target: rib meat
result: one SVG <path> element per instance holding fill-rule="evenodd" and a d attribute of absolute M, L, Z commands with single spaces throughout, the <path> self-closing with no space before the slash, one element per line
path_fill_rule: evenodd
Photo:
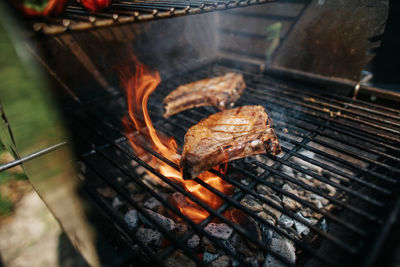
<path fill-rule="evenodd" d="M 199 174 L 227 161 L 268 152 L 274 155 L 278 154 L 281 150 L 278 140 L 272 127 L 272 121 L 262 106 L 243 106 L 237 108 L 226 110 L 212 115 L 193 126 L 188 130 L 185 136 L 184 146 L 180 164 L 184 179 L 191 179 L 199 175 Z"/>
<path fill-rule="evenodd" d="M 218 109 L 223 110 L 227 107 L 232 107 L 236 101 L 239 98 L 246 86 L 242 74 L 232 73 L 228 73 L 224 75 L 212 78 L 209 78 L 182 85 L 177 88 L 164 98 L 163 103 L 165 110 L 164 117 L 166 118 L 187 109 L 204 106 L 216 106 Z"/>

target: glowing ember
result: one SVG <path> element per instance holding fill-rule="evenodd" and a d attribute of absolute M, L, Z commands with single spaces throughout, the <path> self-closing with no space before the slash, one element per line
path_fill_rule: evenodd
<path fill-rule="evenodd" d="M 179 171 L 153 156 L 149 157 L 149 155 L 139 144 L 150 144 L 153 150 L 160 154 L 164 157 L 178 165 L 181 156 L 176 152 L 177 144 L 173 138 L 167 138 L 157 133 L 153 125 L 147 110 L 147 104 L 149 96 L 157 87 L 161 80 L 159 73 L 148 69 L 135 58 L 132 59 L 135 66 L 134 72 L 127 66 L 121 69 L 120 77 L 122 84 L 126 91 L 129 112 L 129 116 L 123 117 L 122 121 L 124 125 L 126 135 L 132 147 L 137 155 L 162 174 L 171 180 L 182 184 L 186 190 L 206 204 L 216 210 L 223 202 L 220 198 L 194 181 L 190 180 L 184 180 L 180 171 Z M 188 199 L 184 199 L 186 204 L 178 203 L 174 203 L 180 210 L 184 214 L 194 221 L 199 222 L 206 218 L 209 213 Z M 217 176 L 208 172 L 200 174 L 199 179 L 225 194 L 231 191 L 232 187 Z M 155 180 L 159 178 L 148 172 Z"/>

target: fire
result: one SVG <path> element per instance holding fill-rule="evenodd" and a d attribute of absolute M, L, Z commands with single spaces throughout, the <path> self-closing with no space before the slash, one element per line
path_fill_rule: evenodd
<path fill-rule="evenodd" d="M 141 63 L 136 58 L 132 58 L 136 68 L 133 72 L 130 67 L 126 66 L 120 70 L 120 77 L 122 85 L 126 90 L 129 116 L 124 116 L 122 120 L 125 128 L 126 135 L 133 149 L 138 156 L 162 174 L 171 180 L 179 183 L 183 185 L 186 191 L 190 193 L 215 210 L 222 205 L 223 201 L 217 196 L 196 182 L 191 180 L 184 180 L 180 171 L 153 156 L 149 157 L 149 154 L 138 144 L 150 144 L 152 149 L 175 164 L 179 165 L 180 156 L 177 152 L 177 145 L 173 137 L 168 138 L 158 133 L 155 129 L 148 113 L 147 106 L 148 99 L 151 94 L 157 87 L 161 81 L 161 77 L 157 71 L 152 71 Z M 199 222 L 207 218 L 209 213 L 193 202 L 186 198 L 187 205 L 176 203 L 181 212 L 194 221 Z M 198 178 L 216 189 L 226 194 L 231 190 L 231 186 L 223 181 L 221 178 L 209 172 L 204 172 Z M 158 179 L 154 175 L 149 172 L 154 179 Z"/>

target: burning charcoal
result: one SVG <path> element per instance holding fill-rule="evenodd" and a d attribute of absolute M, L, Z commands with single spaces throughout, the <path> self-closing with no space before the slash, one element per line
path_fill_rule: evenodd
<path fill-rule="evenodd" d="M 264 252 L 262 251 L 258 251 L 256 257 L 257 261 L 260 263 L 264 262 L 265 258 L 264 256 Z"/>
<path fill-rule="evenodd" d="M 138 185 L 132 182 L 128 182 L 125 187 L 130 191 L 128 192 L 136 192 L 140 190 L 138 186 L 136 186 Z"/>
<path fill-rule="evenodd" d="M 265 244 L 267 244 L 272 240 L 274 231 L 269 227 L 264 225 L 260 225 L 260 229 L 262 234 L 262 238 Z"/>
<path fill-rule="evenodd" d="M 212 242 L 205 237 L 202 238 L 202 242 L 204 245 L 204 249 L 209 252 L 212 253 L 216 253 L 217 251 L 215 247 Z"/>
<path fill-rule="evenodd" d="M 306 192 L 306 196 L 312 201 L 313 200 L 317 200 L 324 206 L 328 205 L 329 204 L 329 200 L 327 200 L 327 199 L 316 194 L 310 193 L 312 194 L 307 194 Z"/>
<path fill-rule="evenodd" d="M 146 193 L 131 193 L 130 195 L 134 202 L 139 203 L 137 202 L 142 202 L 145 197 L 146 197 Z"/>
<path fill-rule="evenodd" d="M 282 197 L 282 202 L 285 208 L 295 211 L 301 208 L 301 206 L 299 203 L 292 199 L 284 195 Z M 284 190 L 295 195 L 299 195 L 297 190 L 292 189 L 288 184 L 284 184 L 283 187 Z"/>
<path fill-rule="evenodd" d="M 256 186 L 256 192 L 261 195 L 272 195 L 276 194 L 274 190 L 267 186 L 263 184 L 260 184 Z"/>
<path fill-rule="evenodd" d="M 321 174 L 322 170 L 322 168 L 318 166 L 312 164 L 299 158 L 293 158 L 293 161 L 297 164 L 316 173 Z M 300 153 L 303 154 L 303 155 L 313 159 L 315 158 L 315 153 L 310 151 L 304 151 Z"/>
<path fill-rule="evenodd" d="M 114 209 L 118 209 L 123 206 L 123 202 L 121 202 L 121 201 L 118 197 L 114 197 L 113 199 L 112 206 Z"/>
<path fill-rule="evenodd" d="M 193 236 L 189 239 L 187 240 L 187 244 L 189 248 L 193 248 L 197 247 L 200 243 L 200 239 L 198 235 L 195 235 Z"/>
<path fill-rule="evenodd" d="M 266 257 L 266 259 L 263 265 L 263 267 L 285 267 L 286 265 L 275 257 L 270 254 L 269 253 Z"/>
<path fill-rule="evenodd" d="M 206 232 L 215 237 L 220 239 L 227 240 L 231 235 L 233 231 L 233 229 L 224 223 L 216 224 L 218 223 L 209 223 L 204 229 Z"/>
<path fill-rule="evenodd" d="M 179 209 L 189 209 L 193 211 L 193 212 L 197 212 L 201 214 L 204 213 L 204 209 L 202 208 L 198 205 L 186 198 L 183 194 L 179 192 L 175 192 L 175 193 L 169 195 L 168 197 L 168 201 L 176 207 L 179 207 Z M 179 217 L 173 215 L 175 214 L 171 214 L 175 220 L 183 220 Z"/>
<path fill-rule="evenodd" d="M 251 179 L 247 177 L 245 177 L 241 179 L 241 183 L 247 186 L 250 185 L 251 181 Z"/>
<path fill-rule="evenodd" d="M 261 241 L 262 241 L 262 237 L 261 232 L 255 220 L 249 217 L 248 220 L 248 222 L 243 226 L 247 232 L 251 234 L 256 240 Z M 253 247 L 254 248 L 258 248 L 258 245 L 253 244 L 253 243 L 248 240 L 247 240 L 249 245 Z"/>
<path fill-rule="evenodd" d="M 323 215 L 314 211 L 309 208 L 302 208 L 300 211 L 303 217 L 310 218 L 310 221 L 313 225 L 317 223 L 317 221 L 323 217 Z"/>
<path fill-rule="evenodd" d="M 112 198 L 116 196 L 117 194 L 114 190 L 109 187 L 104 187 L 102 188 L 97 188 L 97 192 L 101 194 L 103 197 L 108 198 Z"/>
<path fill-rule="evenodd" d="M 136 237 L 143 243 L 148 246 L 157 247 L 158 247 L 161 245 L 162 239 L 162 234 L 156 230 L 153 229 L 145 228 L 142 227 L 138 229 L 136 233 Z"/>
<path fill-rule="evenodd" d="M 285 239 L 281 239 L 273 238 L 270 243 L 269 246 L 271 250 L 287 259 L 290 262 L 294 264 L 296 259 L 295 248 L 291 242 L 289 240 Z M 268 252 L 264 266 L 286 266 L 283 263 L 270 254 Z"/>
<path fill-rule="evenodd" d="M 276 220 L 271 214 L 267 214 L 267 213 L 263 211 L 264 212 L 259 212 L 258 215 L 259 216 L 265 220 L 269 222 L 273 225 L 275 225 L 276 221 Z"/>
<path fill-rule="evenodd" d="M 258 260 L 256 258 L 252 257 L 247 257 L 249 258 L 245 258 L 244 261 L 246 263 L 250 266 L 253 267 L 258 267 L 259 265 Z"/>
<path fill-rule="evenodd" d="M 227 267 L 231 265 L 231 261 L 229 257 L 225 255 L 219 257 L 218 258 L 211 262 L 210 266 L 215 267 Z"/>
<path fill-rule="evenodd" d="M 188 267 L 194 267 L 196 266 L 195 262 L 194 262 L 186 256 L 180 251 L 176 251 L 168 257 L 165 262 L 165 266 L 170 267 L 179 267 L 183 266 Z"/>
<path fill-rule="evenodd" d="M 275 220 L 276 220 L 281 216 L 281 212 L 278 210 L 266 204 L 263 204 L 263 207 L 265 212 L 273 215 Z M 272 202 L 277 205 L 277 206 L 282 207 L 280 203 L 268 197 L 265 198 L 267 198 Z"/>
<path fill-rule="evenodd" d="M 262 206 L 260 202 L 252 196 L 247 194 L 240 202 L 240 204 L 251 210 L 251 211 L 258 212 L 262 211 Z"/>
<path fill-rule="evenodd" d="M 260 241 L 262 240 L 261 233 L 260 229 L 259 229 L 258 225 L 253 218 L 252 218 L 239 209 L 233 208 L 234 209 L 229 209 L 226 215 L 228 219 L 244 228 L 248 234 L 253 236 L 255 240 L 256 239 Z M 254 247 L 255 245 L 250 242 L 249 241 L 249 245 Z"/>
<path fill-rule="evenodd" d="M 300 235 L 304 234 L 302 235 L 308 235 L 310 231 L 309 227 L 308 227 L 305 225 L 295 220 L 294 221 L 295 227 L 298 234 Z M 302 218 L 309 222 L 311 222 L 305 218 L 301 215 L 302 214 L 298 212 L 297 215 L 298 215 Z"/>
<path fill-rule="evenodd" d="M 124 219 L 128 226 L 130 230 L 133 230 L 137 228 L 138 224 L 138 212 L 134 209 L 132 209 L 125 214 Z"/>
<path fill-rule="evenodd" d="M 302 182 L 309 186 L 314 186 L 314 184 L 311 179 L 306 179 L 308 178 L 312 178 L 308 176 L 304 177 L 300 177 L 296 178 L 298 179 Z"/>
<path fill-rule="evenodd" d="M 332 186 L 328 184 L 324 183 L 320 183 L 320 185 L 318 187 L 322 190 L 328 192 L 328 195 L 331 196 L 335 196 L 336 194 L 336 189 Z"/>
<path fill-rule="evenodd" d="M 279 218 L 278 223 L 282 225 L 286 228 L 290 228 L 294 224 L 294 220 L 289 217 L 285 215 L 283 215 Z"/>
<path fill-rule="evenodd" d="M 155 210 L 160 206 L 161 206 L 161 204 L 156 198 L 152 197 L 150 198 L 144 203 L 144 207 L 148 208 L 149 209 L 154 211 Z"/>
<path fill-rule="evenodd" d="M 285 182 L 284 180 L 279 178 L 275 178 L 274 176 L 269 176 L 266 180 L 269 182 L 271 182 L 281 187 L 284 183 Z"/>
<path fill-rule="evenodd" d="M 173 220 L 166 217 L 153 211 L 148 209 L 144 209 L 147 215 L 153 219 L 158 225 L 162 227 L 166 230 L 169 231 L 173 231 L 176 227 L 176 225 L 174 221 Z M 142 221 L 149 226 L 154 228 L 158 228 L 144 218 L 144 216 L 139 215 Z"/>
<path fill-rule="evenodd" d="M 187 233 L 188 231 L 188 225 L 184 222 L 180 222 L 176 224 L 176 232 L 175 230 L 176 235 L 180 237 L 181 236 Z"/>
<path fill-rule="evenodd" d="M 325 232 L 328 232 L 328 227 L 327 223 L 325 219 L 322 219 L 320 222 L 321 229 Z"/>
<path fill-rule="evenodd" d="M 285 165 L 282 165 L 284 166 L 280 166 L 282 167 L 280 168 L 282 172 L 289 176 L 295 177 L 297 176 L 296 174 L 296 170 L 293 169 Z"/>
<path fill-rule="evenodd" d="M 314 199 L 310 201 L 317 207 L 317 208 L 322 209 L 323 207 L 322 203 L 318 199 Z"/>
<path fill-rule="evenodd" d="M 247 257 L 249 257 L 253 256 L 253 252 L 252 254 L 246 242 L 239 234 L 235 232 L 232 236 L 231 240 L 231 244 L 235 247 L 237 251 Z"/>
<path fill-rule="evenodd" d="M 215 259 L 220 255 L 218 254 L 214 254 L 207 252 L 206 251 L 203 255 L 203 260 L 205 263 L 209 263 Z"/>
<path fill-rule="evenodd" d="M 228 250 L 232 253 L 235 254 L 236 252 L 235 248 L 234 248 L 229 240 L 223 240 L 222 242 L 226 248 Z"/>

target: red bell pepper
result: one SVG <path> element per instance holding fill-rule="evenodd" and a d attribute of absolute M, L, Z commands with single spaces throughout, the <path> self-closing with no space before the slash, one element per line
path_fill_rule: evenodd
<path fill-rule="evenodd" d="M 109 7 L 112 1 L 113 0 L 80 0 L 83 6 L 87 9 L 93 12 L 99 11 L 108 7 Z"/>
<path fill-rule="evenodd" d="M 63 12 L 67 0 L 12 0 L 16 7 L 20 9 L 25 15 L 30 16 L 46 16 L 57 15 Z"/>

